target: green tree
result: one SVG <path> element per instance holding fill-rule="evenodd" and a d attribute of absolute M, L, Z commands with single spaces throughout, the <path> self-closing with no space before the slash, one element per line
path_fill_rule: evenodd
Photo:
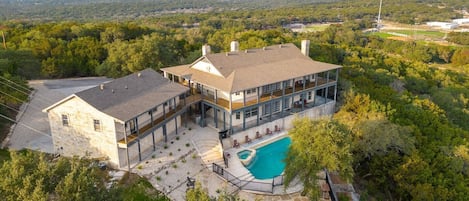
<path fill-rule="evenodd" d="M 288 132 L 292 139 L 292 143 L 287 154 L 286 160 L 285 177 L 285 183 L 287 187 L 296 176 L 304 183 L 304 190 L 307 196 L 312 199 L 317 199 L 319 190 L 317 184 L 317 173 L 325 168 L 331 171 L 338 172 L 344 179 L 349 180 L 353 174 L 352 166 L 351 143 L 351 137 L 348 131 L 340 124 L 336 121 L 323 119 L 321 120 L 313 120 L 306 118 L 294 119 L 293 128 Z"/>

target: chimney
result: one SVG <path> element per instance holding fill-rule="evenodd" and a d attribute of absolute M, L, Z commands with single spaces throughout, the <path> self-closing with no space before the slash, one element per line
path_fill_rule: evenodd
<path fill-rule="evenodd" d="M 308 57 L 309 57 L 309 55 L 310 41 L 308 40 L 302 40 L 301 43 L 301 53 Z"/>
<path fill-rule="evenodd" d="M 208 54 L 210 54 L 211 50 L 210 46 L 208 45 L 203 45 L 202 48 L 202 55 L 204 56 Z"/>
<path fill-rule="evenodd" d="M 238 52 L 239 50 L 239 42 L 237 41 L 232 41 L 230 45 L 231 52 Z"/>

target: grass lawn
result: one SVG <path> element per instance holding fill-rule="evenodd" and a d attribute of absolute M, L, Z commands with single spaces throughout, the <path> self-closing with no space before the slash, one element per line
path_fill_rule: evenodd
<path fill-rule="evenodd" d="M 440 38 L 440 39 L 444 37 L 445 35 L 445 33 L 438 31 L 432 31 L 414 30 L 393 30 L 392 32 L 403 34 L 410 36 L 414 36 L 412 35 L 419 36 L 423 36 L 433 38 Z"/>
<path fill-rule="evenodd" d="M 310 24 L 305 27 L 305 31 L 308 32 L 318 32 L 323 31 L 331 25 L 329 24 Z"/>

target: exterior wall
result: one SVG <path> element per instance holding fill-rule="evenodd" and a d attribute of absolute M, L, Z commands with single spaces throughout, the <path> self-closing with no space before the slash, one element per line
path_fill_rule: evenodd
<path fill-rule="evenodd" d="M 311 108 L 302 112 L 298 113 L 295 115 L 290 115 L 283 118 L 272 121 L 246 130 L 235 134 L 231 136 L 232 139 L 237 141 L 241 143 L 245 143 L 245 136 L 247 136 L 251 139 L 256 139 L 256 132 L 259 132 L 262 136 L 266 134 L 267 127 L 270 131 L 274 132 L 275 126 L 276 126 L 282 130 L 288 130 L 292 128 L 294 119 L 300 117 L 308 117 L 313 119 L 317 119 L 331 116 L 334 112 L 336 101 L 331 101 L 326 104 Z"/>
<path fill-rule="evenodd" d="M 95 109 L 80 99 L 75 97 L 52 109 L 48 113 L 52 136 L 55 150 L 59 153 L 66 156 L 88 156 L 92 158 L 105 158 L 109 159 L 112 165 L 118 164 L 117 145 L 114 118 L 111 117 Z M 95 131 L 93 119 L 99 120 L 101 124 L 101 131 Z M 62 114 L 67 115 L 69 120 L 69 125 L 65 127 L 62 123 Z"/>
<path fill-rule="evenodd" d="M 222 74 L 211 64 L 207 62 L 203 61 L 200 61 L 196 63 L 191 67 L 193 68 L 201 71 L 208 72 L 208 73 L 220 76 L 222 76 Z"/>

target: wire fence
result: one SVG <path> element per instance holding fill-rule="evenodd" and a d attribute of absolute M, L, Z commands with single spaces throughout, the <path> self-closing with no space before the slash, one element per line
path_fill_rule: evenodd
<path fill-rule="evenodd" d="M 235 176 L 227 171 L 222 167 L 214 163 L 212 165 L 212 171 L 214 172 L 241 190 L 248 190 L 262 192 L 273 193 L 275 185 L 276 186 L 283 185 L 283 175 L 280 175 L 275 177 L 270 180 L 257 181 L 249 180 L 243 180 Z"/>

